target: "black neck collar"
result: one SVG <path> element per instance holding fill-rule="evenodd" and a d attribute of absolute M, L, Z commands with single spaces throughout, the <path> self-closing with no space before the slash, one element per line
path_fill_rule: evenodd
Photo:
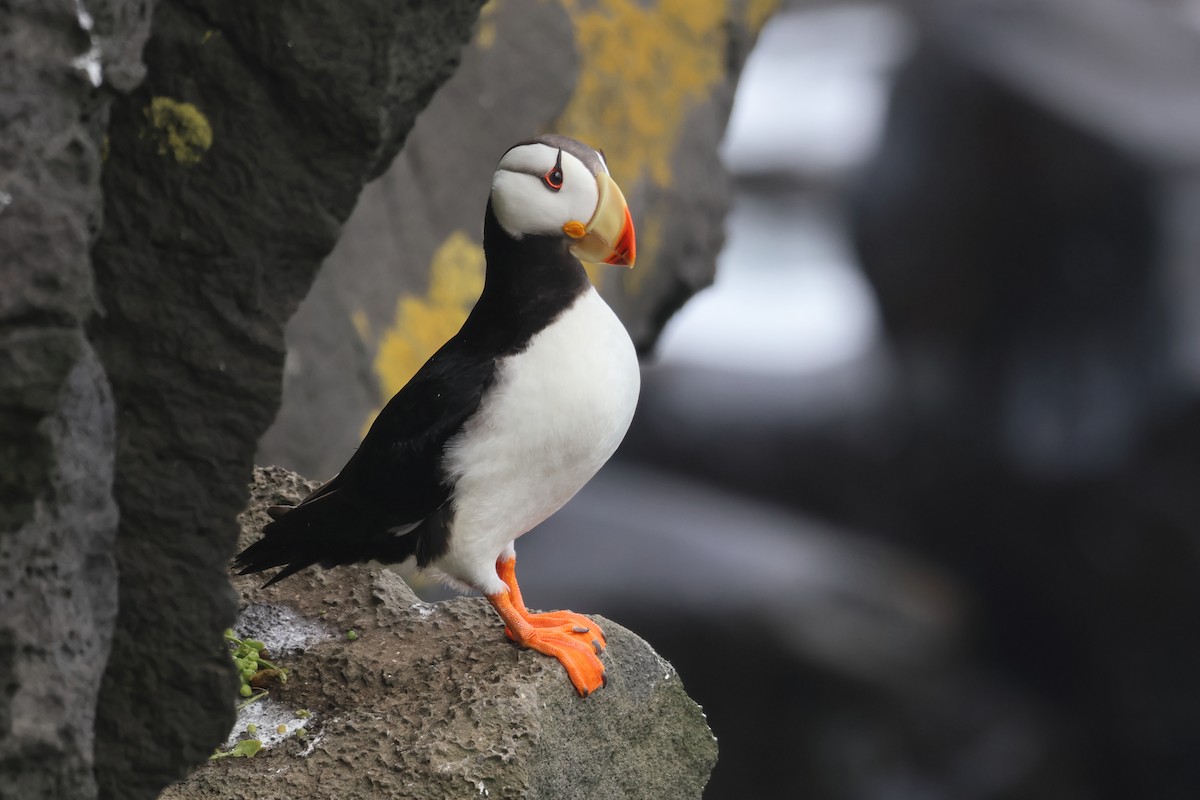
<path fill-rule="evenodd" d="M 527 236 L 517 240 L 509 235 L 498 222 L 489 199 L 485 217 L 483 244 L 487 264 L 484 290 L 461 333 L 474 341 L 486 340 L 490 346 L 505 352 L 523 350 L 531 337 L 548 325 L 570 306 L 590 285 L 582 264 L 569 252 L 567 239 L 550 236 Z"/>

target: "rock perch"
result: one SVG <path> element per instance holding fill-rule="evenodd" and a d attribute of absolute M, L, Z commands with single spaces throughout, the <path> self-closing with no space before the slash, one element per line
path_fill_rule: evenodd
<path fill-rule="evenodd" d="M 264 702 L 311 712 L 305 737 L 291 737 L 249 759 L 229 758 L 211 762 L 162 794 L 163 800 L 309 798 L 543 798 L 548 799 L 699 798 L 716 760 L 717 746 L 699 707 L 686 694 L 674 669 L 635 635 L 609 620 L 601 621 L 610 642 L 604 656 L 610 683 L 583 701 L 555 661 L 511 645 L 500 632 L 493 611 L 482 598 L 465 597 L 437 604 L 421 603 L 399 576 L 389 570 L 357 565 L 327 571 L 314 568 L 264 590 L 260 575 L 234 578 L 244 608 L 238 632 L 264 640 L 276 661 L 290 670 L 290 679 Z M 295 502 L 314 486 L 288 470 L 269 466 L 255 470 L 250 506 L 241 518 L 243 546 L 257 538 L 270 504 Z M 296 627 L 308 631 L 307 646 L 286 645 L 283 638 Z M 262 621 L 290 616 L 283 608 L 296 612 L 291 622 L 270 624 Z M 243 720 L 233 733 L 245 739 Z"/>

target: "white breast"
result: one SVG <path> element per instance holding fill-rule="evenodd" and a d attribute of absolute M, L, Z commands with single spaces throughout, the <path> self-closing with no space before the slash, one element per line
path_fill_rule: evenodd
<path fill-rule="evenodd" d="M 454 518 L 449 553 L 435 564 L 438 569 L 487 593 L 502 588 L 494 572 L 494 562 L 509 543 L 560 509 L 613 454 L 629 427 L 639 394 L 640 376 L 636 354 L 623 324 L 591 287 L 566 312 L 532 339 L 526 350 L 499 363 L 496 379 L 476 414 L 448 445 L 445 466 L 454 483 Z"/>

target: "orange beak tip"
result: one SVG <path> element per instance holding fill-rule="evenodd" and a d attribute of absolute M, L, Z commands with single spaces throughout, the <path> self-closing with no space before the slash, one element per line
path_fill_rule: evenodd
<path fill-rule="evenodd" d="M 624 223 L 612 254 L 606 259 L 605 263 L 633 268 L 636 258 L 636 238 L 630 210 L 626 207 Z"/>

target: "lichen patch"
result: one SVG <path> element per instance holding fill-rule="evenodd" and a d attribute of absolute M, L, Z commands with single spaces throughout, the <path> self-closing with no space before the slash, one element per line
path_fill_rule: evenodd
<path fill-rule="evenodd" d="M 213 144 L 213 130 L 207 117 L 193 104 L 172 99 L 168 97 L 159 96 L 152 98 L 150 105 L 143 111 L 151 128 L 151 133 L 157 144 L 159 155 L 170 155 L 179 163 L 189 167 L 198 164 Z"/>

